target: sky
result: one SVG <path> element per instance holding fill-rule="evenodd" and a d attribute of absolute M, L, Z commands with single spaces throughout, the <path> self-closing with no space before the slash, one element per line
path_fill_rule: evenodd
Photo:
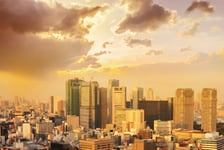
<path fill-rule="evenodd" d="M 34 97 L 46 100 L 48 96 L 53 95 L 65 97 L 65 81 L 71 78 L 77 77 L 88 81 L 93 80 L 98 81 L 101 87 L 107 87 L 108 79 L 120 79 L 120 85 L 128 87 L 129 94 L 134 87 L 151 88 L 154 90 L 154 95 L 163 98 L 174 96 L 176 88 L 192 88 L 197 93 L 201 92 L 202 88 L 216 88 L 218 92 L 218 100 L 224 100 L 224 15 L 223 11 L 224 1 L 220 0 L 174 0 L 170 1 L 164 0 L 98 0 L 96 1 L 88 0 L 0 0 L 0 96 L 4 97 L 17 96 L 21 96 Z"/>

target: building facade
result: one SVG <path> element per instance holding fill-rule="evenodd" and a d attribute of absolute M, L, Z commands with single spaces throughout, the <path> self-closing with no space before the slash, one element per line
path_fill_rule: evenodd
<path fill-rule="evenodd" d="M 100 126 L 99 123 L 100 118 L 99 113 L 99 108 L 98 108 L 100 104 L 99 99 L 99 85 L 97 81 L 92 81 L 90 82 L 83 82 L 80 88 L 80 125 L 81 125 L 88 128 L 95 128 Z"/>
<path fill-rule="evenodd" d="M 100 88 L 99 93 L 100 91 L 100 112 L 101 120 L 100 118 L 101 128 L 106 128 L 107 120 L 107 106 L 108 108 L 107 101 L 107 88 Z"/>
<path fill-rule="evenodd" d="M 115 118 L 116 110 L 121 109 L 127 108 L 126 107 L 126 87 L 112 87 L 112 124 L 114 124 L 115 120 Z"/>
<path fill-rule="evenodd" d="M 112 150 L 113 148 L 113 143 L 112 139 L 89 139 L 87 140 L 79 140 L 80 150 Z"/>
<path fill-rule="evenodd" d="M 138 101 L 144 100 L 143 99 L 143 93 L 144 89 L 139 87 L 135 87 L 137 88 L 133 88 L 132 93 L 132 98 L 133 102 L 132 105 L 133 103 L 132 107 L 133 109 L 137 109 L 138 107 Z"/>
<path fill-rule="evenodd" d="M 145 118 L 144 119 L 146 122 L 146 126 L 148 126 L 153 129 L 154 129 L 154 120 L 160 120 L 165 121 L 170 120 L 170 112 L 168 111 L 173 111 L 169 109 L 169 104 L 167 100 L 153 100 L 151 101 L 139 101 L 138 109 L 139 108 L 144 110 L 144 114 Z"/>
<path fill-rule="evenodd" d="M 201 129 L 202 129 L 206 132 L 215 132 L 216 130 L 216 126 L 217 112 L 217 93 L 216 89 L 206 88 L 205 87 L 202 91 L 201 98 L 201 106 L 202 120 L 202 124 Z"/>
<path fill-rule="evenodd" d="M 150 88 L 147 90 L 146 99 L 147 100 L 153 100 L 154 98 L 153 90 L 154 89 Z"/>
<path fill-rule="evenodd" d="M 191 130 L 193 129 L 194 113 L 194 93 L 192 89 L 184 88 L 186 89 L 177 89 L 176 92 L 176 96 L 174 100 L 174 109 L 173 113 L 174 124 L 174 128 L 182 128 Z"/>
<path fill-rule="evenodd" d="M 154 130 L 155 130 L 157 134 L 162 134 L 167 135 L 171 134 L 173 127 L 173 121 L 171 120 L 168 121 L 154 120 Z"/>
<path fill-rule="evenodd" d="M 81 80 L 77 78 L 75 79 L 71 79 L 66 82 L 66 114 L 69 115 L 74 115 L 79 116 L 80 114 L 80 107 L 79 109 L 80 105 L 80 86 L 83 81 L 84 80 Z"/>
<path fill-rule="evenodd" d="M 119 87 L 119 80 L 114 79 L 110 79 L 112 80 L 109 80 L 108 84 L 107 95 L 107 105 L 108 103 L 107 112 L 107 123 L 112 123 L 112 88 L 115 87 Z"/>

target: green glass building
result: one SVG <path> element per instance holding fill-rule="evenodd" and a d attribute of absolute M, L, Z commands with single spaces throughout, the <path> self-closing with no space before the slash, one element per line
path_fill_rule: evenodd
<path fill-rule="evenodd" d="M 74 115 L 79 116 L 80 114 L 80 86 L 83 81 L 84 80 L 81 80 L 77 78 L 75 79 L 71 79 L 66 82 L 66 114 L 69 115 Z"/>

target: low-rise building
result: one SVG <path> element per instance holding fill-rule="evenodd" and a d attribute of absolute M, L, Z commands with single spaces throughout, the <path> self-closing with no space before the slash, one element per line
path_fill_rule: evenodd
<path fill-rule="evenodd" d="M 91 139 L 83 140 L 79 140 L 80 146 L 80 150 L 112 150 L 113 148 L 113 141 L 111 139 L 107 139 L 103 138 L 105 139 Z"/>

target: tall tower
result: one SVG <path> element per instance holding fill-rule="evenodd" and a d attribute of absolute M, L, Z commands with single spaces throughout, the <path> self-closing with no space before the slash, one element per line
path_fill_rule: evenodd
<path fill-rule="evenodd" d="M 107 93 L 108 91 L 107 97 L 108 95 L 107 102 L 108 106 L 107 104 L 108 107 L 106 108 L 108 109 L 107 112 L 108 112 L 107 116 L 108 114 L 107 123 L 112 123 L 112 87 L 118 87 L 119 85 L 119 80 L 114 79 L 110 79 L 112 80 L 109 80 L 108 84 L 108 88 Z"/>
<path fill-rule="evenodd" d="M 79 116 L 80 114 L 80 108 L 79 110 L 80 104 L 80 100 L 79 96 L 80 90 L 80 86 L 83 81 L 84 80 L 80 80 L 77 78 L 75 79 L 71 79 L 66 82 L 66 115 L 74 115 Z"/>
<path fill-rule="evenodd" d="M 60 116 L 65 116 L 65 101 L 61 99 L 61 101 L 60 99 L 57 103 L 57 114 Z"/>
<path fill-rule="evenodd" d="M 174 100 L 174 110 L 173 108 L 174 126 L 176 128 L 178 128 L 191 129 L 189 130 L 193 129 L 194 110 L 194 93 L 192 89 L 186 88 L 184 89 L 177 89 L 176 92 L 176 96 Z"/>
<path fill-rule="evenodd" d="M 133 102 L 133 109 L 138 109 L 138 101 L 143 100 L 143 93 L 144 89 L 139 87 L 135 87 L 137 88 L 133 88 L 132 94 Z"/>
<path fill-rule="evenodd" d="M 122 109 L 126 108 L 126 92 L 127 88 L 125 87 L 113 87 L 112 90 L 112 124 L 114 124 L 114 122 L 116 115 L 116 110 L 118 109 Z"/>
<path fill-rule="evenodd" d="M 100 113 L 101 117 L 100 124 L 101 122 L 101 128 L 106 128 L 107 120 L 107 106 L 108 108 L 107 101 L 107 88 L 100 88 L 100 111 L 101 109 Z"/>
<path fill-rule="evenodd" d="M 97 109 L 100 104 L 99 99 L 99 86 L 97 81 L 93 81 L 89 82 L 83 82 L 80 88 L 80 125 L 84 126 L 85 127 L 91 128 L 93 129 L 100 126 L 99 122 L 100 116 L 100 111 L 101 110 Z"/>
<path fill-rule="evenodd" d="M 154 89 L 150 88 L 147 90 L 147 93 L 146 100 L 153 100 L 154 99 L 153 90 Z"/>
<path fill-rule="evenodd" d="M 59 96 L 50 96 L 49 101 L 49 111 L 50 113 L 59 114 L 59 110 L 58 107 L 59 109 L 58 102 L 62 100 L 63 99 Z"/>
<path fill-rule="evenodd" d="M 50 96 L 49 101 L 49 113 L 54 113 L 54 96 Z"/>
<path fill-rule="evenodd" d="M 216 121 L 217 111 L 216 113 L 217 105 L 217 93 L 216 89 L 209 88 L 205 88 L 202 90 L 201 97 L 201 102 L 202 110 L 201 108 L 202 116 L 202 125 L 201 127 L 204 131 L 209 132 L 215 132 L 216 130 Z"/>

